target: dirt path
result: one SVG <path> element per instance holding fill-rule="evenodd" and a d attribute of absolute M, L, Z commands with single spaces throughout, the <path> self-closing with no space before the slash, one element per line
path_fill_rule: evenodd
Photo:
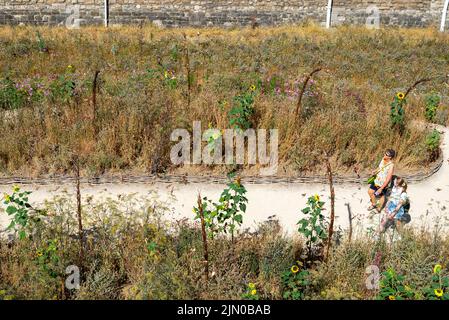
<path fill-rule="evenodd" d="M 324 184 L 308 184 L 304 183 L 286 184 L 247 184 L 249 204 L 244 219 L 244 227 L 252 227 L 274 215 L 278 218 L 285 229 L 290 232 L 296 230 L 296 223 L 301 217 L 300 210 L 304 207 L 307 197 L 314 194 L 319 194 L 328 208 L 329 200 L 329 186 Z M 410 212 L 412 219 L 410 225 L 416 228 L 428 228 L 433 229 L 436 223 L 446 230 L 449 226 L 449 182 L 449 130 L 445 127 L 437 127 L 444 135 L 442 149 L 444 160 L 440 170 L 430 177 L 423 181 L 409 184 L 408 192 L 411 200 L 411 208 Z M 92 195 L 96 198 L 121 194 L 135 193 L 145 195 L 151 190 L 156 190 L 162 199 L 169 199 L 171 194 L 177 199 L 170 203 L 175 211 L 175 218 L 179 219 L 183 217 L 193 218 L 192 208 L 196 202 L 198 192 L 212 199 L 217 199 L 224 186 L 219 184 L 190 183 L 186 184 L 172 183 L 137 184 L 128 183 L 120 184 L 82 185 L 82 196 Z M 335 184 L 337 225 L 344 229 L 349 227 L 348 210 L 348 203 L 355 219 L 353 223 L 355 231 L 378 225 L 379 214 L 370 219 L 366 209 L 369 204 L 366 184 Z M 26 189 L 33 192 L 30 197 L 31 203 L 37 203 L 49 198 L 65 190 L 75 194 L 73 185 L 55 185 L 49 186 L 27 185 Z M 3 229 L 7 223 L 7 217 L 3 212 L 0 216 L 0 225 Z M 11 185 L 0 185 L 0 194 L 11 189 Z"/>

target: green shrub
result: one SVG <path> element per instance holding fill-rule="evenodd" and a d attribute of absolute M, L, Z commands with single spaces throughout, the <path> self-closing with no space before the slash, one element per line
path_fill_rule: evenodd
<path fill-rule="evenodd" d="M 229 113 L 230 121 L 229 119 L 230 126 L 241 131 L 243 131 L 253 127 L 253 122 L 252 124 L 251 118 L 255 111 L 253 106 L 254 102 L 256 87 L 252 86 L 249 91 L 243 94 L 235 96 L 233 105 Z"/>
<path fill-rule="evenodd" d="M 425 114 L 425 118 L 430 122 L 434 122 L 435 118 L 441 99 L 439 95 L 434 92 L 426 96 L 425 101 L 425 107 L 426 105 Z"/>
<path fill-rule="evenodd" d="M 440 153 L 440 148 L 439 150 L 441 139 L 441 135 L 439 131 L 435 129 L 428 135 L 427 135 L 425 143 L 426 142 L 427 149 L 429 156 L 429 161 L 435 161 L 438 157 Z"/>
<path fill-rule="evenodd" d="M 0 108 L 2 109 L 11 110 L 18 109 L 24 106 L 27 102 L 27 95 L 25 91 L 19 89 L 9 77 L 0 80 Z"/>

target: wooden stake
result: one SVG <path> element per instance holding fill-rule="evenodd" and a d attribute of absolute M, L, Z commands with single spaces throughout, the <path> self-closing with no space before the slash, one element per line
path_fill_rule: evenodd
<path fill-rule="evenodd" d="M 76 157 L 74 161 L 76 178 L 76 189 L 77 207 L 78 229 L 79 241 L 80 249 L 79 247 L 79 252 L 80 266 L 83 266 L 84 256 L 83 231 L 82 216 L 81 198 L 80 185 L 80 172 L 79 159 L 76 155 Z"/>
<path fill-rule="evenodd" d="M 312 76 L 323 69 L 322 67 L 317 67 L 319 68 L 314 69 L 306 78 L 304 82 L 301 90 L 299 96 L 296 108 L 295 115 L 295 121 L 298 121 L 298 117 L 302 104 L 302 98 L 304 94 L 308 83 Z"/>
<path fill-rule="evenodd" d="M 349 226 L 349 231 L 348 240 L 350 244 L 352 240 L 352 235 L 353 231 L 352 222 L 353 219 L 351 210 L 349 202 L 344 204 L 346 205 L 348 210 Z"/>
<path fill-rule="evenodd" d="M 329 159 L 329 157 L 326 153 L 326 158 L 327 170 L 329 182 L 330 189 L 331 203 L 331 212 L 329 228 L 328 233 L 327 249 L 326 250 L 325 260 L 327 261 L 329 254 L 331 246 L 333 233 L 334 231 L 335 209 L 335 194 L 333 184 L 333 176 L 331 167 Z"/>
<path fill-rule="evenodd" d="M 97 70 L 95 73 L 93 81 L 92 92 L 92 121 L 94 132 L 94 136 L 96 137 L 98 133 L 97 125 L 96 123 L 97 105 L 96 101 L 97 89 L 98 74 L 99 76 L 100 71 Z"/>
<path fill-rule="evenodd" d="M 201 221 L 202 240 L 203 242 L 204 255 L 205 271 L 204 269 L 206 282 L 208 282 L 209 276 L 208 253 L 207 236 L 205 228 L 204 214 L 202 201 L 200 193 L 198 195 L 198 209 Z"/>

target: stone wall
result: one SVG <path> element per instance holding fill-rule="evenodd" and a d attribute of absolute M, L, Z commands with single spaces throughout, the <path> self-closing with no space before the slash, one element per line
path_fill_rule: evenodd
<path fill-rule="evenodd" d="M 325 22 L 326 18 L 327 0 L 282 0 L 276 1 L 260 0 L 109 0 L 109 24 L 136 24 L 150 22 L 169 27 L 188 26 L 227 26 L 250 25 L 255 22 L 260 25 L 276 25 L 288 23 L 301 23 L 306 21 Z M 364 24 L 368 21 L 375 22 L 378 13 L 380 25 L 415 26 L 434 26 L 439 25 L 444 0 L 334 0 L 333 11 L 333 25 L 343 24 Z M 104 18 L 104 0 L 0 0 L 0 24 L 69 25 L 103 24 Z"/>

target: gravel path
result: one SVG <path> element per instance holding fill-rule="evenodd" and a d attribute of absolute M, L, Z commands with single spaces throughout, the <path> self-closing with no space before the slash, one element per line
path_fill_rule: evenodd
<path fill-rule="evenodd" d="M 329 186 L 321 183 L 277 183 L 275 184 L 246 184 L 249 202 L 244 220 L 244 227 L 252 227 L 274 215 L 280 220 L 282 226 L 289 232 L 296 230 L 296 223 L 301 217 L 300 211 L 304 206 L 308 196 L 318 193 L 326 204 L 327 210 L 329 203 Z M 443 163 L 439 170 L 428 178 L 422 181 L 409 183 L 409 188 L 408 192 L 411 200 L 411 208 L 410 212 L 412 219 L 409 225 L 415 228 L 434 228 L 436 223 L 444 229 L 448 229 L 449 223 L 449 216 L 447 212 L 449 207 L 449 129 L 438 125 L 437 129 L 444 134 L 442 145 Z M 193 218 L 192 208 L 196 203 L 198 192 L 212 199 L 217 199 L 223 189 L 224 185 L 215 183 L 157 183 L 117 183 L 94 185 L 82 184 L 82 194 L 84 198 L 89 194 L 97 198 L 122 194 L 134 193 L 145 195 L 151 190 L 156 190 L 162 199 L 176 198 L 170 202 L 175 211 L 173 218 L 180 219 L 184 217 Z M 336 203 L 335 207 L 336 215 L 336 226 L 344 229 L 349 227 L 348 210 L 348 203 L 354 218 L 353 225 L 356 233 L 358 227 L 365 230 L 370 226 L 377 226 L 379 214 L 370 219 L 367 209 L 369 202 L 366 184 L 356 183 L 335 185 Z M 75 196 L 74 184 L 49 185 L 27 184 L 24 188 L 33 192 L 30 196 L 31 203 L 36 204 L 66 190 Z M 0 227 L 4 228 L 7 224 L 7 215 L 0 212 Z M 0 186 L 0 194 L 11 190 L 11 185 L 4 184 Z"/>

